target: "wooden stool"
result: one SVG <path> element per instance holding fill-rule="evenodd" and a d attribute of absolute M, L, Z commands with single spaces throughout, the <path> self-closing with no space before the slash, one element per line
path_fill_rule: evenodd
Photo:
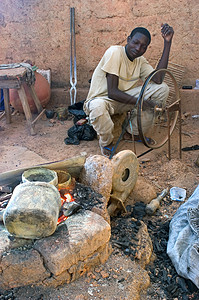
<path fill-rule="evenodd" d="M 45 111 L 45 109 L 43 109 L 41 104 L 36 94 L 34 87 L 34 85 L 29 86 L 29 90 L 32 97 L 35 103 L 38 112 L 38 116 L 33 120 L 32 118 L 32 114 L 30 108 L 24 88 L 22 83 L 26 81 L 26 77 L 27 71 L 25 67 L 17 67 L 19 68 L 1 69 L 0 70 L 0 88 L 3 89 L 4 97 L 5 114 L 6 118 L 6 123 L 11 123 L 11 116 L 9 98 L 9 89 L 17 89 L 19 96 L 21 102 L 30 132 L 31 135 L 35 135 L 36 133 L 34 129 L 34 126 L 37 120 L 42 116 Z"/>

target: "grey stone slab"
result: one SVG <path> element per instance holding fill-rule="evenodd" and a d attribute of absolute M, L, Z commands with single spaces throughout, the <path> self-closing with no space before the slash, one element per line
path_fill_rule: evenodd
<path fill-rule="evenodd" d="M 0 268 L 0 288 L 7 289 L 31 284 L 35 284 L 41 281 L 50 276 L 50 273 L 44 268 L 43 261 L 40 255 L 36 250 L 32 249 L 24 251 L 16 249 L 6 253 L 1 257 Z"/>
<path fill-rule="evenodd" d="M 44 239 L 39 240 L 35 242 L 34 248 L 43 256 L 45 264 L 52 273 L 56 276 L 60 274 L 74 265 L 81 261 L 85 260 L 89 256 L 93 255 L 96 251 L 109 242 L 111 234 L 111 228 L 109 224 L 100 216 L 90 211 L 87 210 L 76 214 L 68 218 L 65 223 L 58 227 L 57 231 L 51 236 Z"/>

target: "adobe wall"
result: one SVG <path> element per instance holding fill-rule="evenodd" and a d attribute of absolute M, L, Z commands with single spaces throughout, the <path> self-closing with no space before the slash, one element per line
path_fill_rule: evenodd
<path fill-rule="evenodd" d="M 145 26 L 152 32 L 152 41 L 145 55 L 150 61 L 156 59 L 161 53 L 163 45 L 163 40 L 160 35 L 160 23 L 167 22 L 174 27 L 175 31 L 171 53 L 171 60 L 186 67 L 186 73 L 182 84 L 187 84 L 195 85 L 195 81 L 199 76 L 198 68 L 199 64 L 198 52 L 199 28 L 198 16 L 199 8 L 199 4 L 198 0 L 187 1 L 183 0 L 167 0 L 169 1 L 145 0 L 103 0 L 99 1 L 89 0 L 63 1 L 65 0 L 47 0 L 43 1 L 37 0 L 5 0 L 0 2 L 0 38 L 1 42 L 0 51 L 0 64 L 5 63 L 20 62 L 29 59 L 33 61 L 40 69 L 51 69 L 53 87 L 64 87 L 68 89 L 70 86 L 70 7 L 75 7 L 76 38 L 77 58 L 77 76 L 78 82 L 77 86 L 87 88 L 89 85 L 88 81 L 91 77 L 93 71 L 104 52 L 110 45 L 117 44 L 125 44 L 127 36 L 135 26 Z"/>

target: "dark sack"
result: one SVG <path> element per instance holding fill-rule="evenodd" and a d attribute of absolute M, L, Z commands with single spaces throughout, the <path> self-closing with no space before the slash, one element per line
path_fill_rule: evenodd
<path fill-rule="evenodd" d="M 73 119 L 74 125 L 78 120 L 86 118 L 86 115 L 84 111 L 83 110 L 83 105 L 85 101 L 84 99 L 83 101 L 76 103 L 70 106 L 68 106 L 68 112 L 74 116 L 74 121 Z"/>
<path fill-rule="evenodd" d="M 64 144 L 72 144 L 77 145 L 81 142 L 79 141 L 82 140 L 90 141 L 96 138 L 97 135 L 96 132 L 91 125 L 87 124 L 82 124 L 84 125 L 75 125 L 68 130 L 68 138 L 65 138 L 64 142 L 66 143 Z"/>

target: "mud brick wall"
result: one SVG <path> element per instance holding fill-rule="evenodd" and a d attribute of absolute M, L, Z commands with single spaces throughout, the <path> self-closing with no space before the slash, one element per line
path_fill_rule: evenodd
<path fill-rule="evenodd" d="M 78 82 L 77 87 L 83 87 L 87 88 L 89 85 L 88 81 L 91 77 L 93 71 L 104 52 L 111 45 L 116 44 L 125 45 L 127 36 L 135 26 L 145 26 L 152 32 L 152 42 L 145 56 L 151 61 L 160 56 L 163 46 L 163 40 L 160 35 L 160 26 L 162 22 L 167 22 L 173 26 L 175 30 L 175 34 L 171 54 L 171 60 L 186 67 L 186 73 L 182 84 L 195 84 L 195 80 L 199 77 L 198 64 L 199 66 L 198 51 L 199 24 L 198 20 L 199 4 L 198 0 L 187 1 L 183 0 L 167 0 L 169 1 L 145 0 L 104 0 L 100 1 L 88 0 L 64 0 L 47 0 L 43 1 L 37 0 L 5 0 L 0 2 L 0 38 L 1 42 L 0 51 L 0 63 L 7 63 L 18 62 L 30 59 L 41 69 L 51 69 L 52 73 L 52 87 L 60 87 L 69 88 L 70 86 L 70 7 L 75 7 L 76 38 L 77 56 L 77 76 Z"/>

